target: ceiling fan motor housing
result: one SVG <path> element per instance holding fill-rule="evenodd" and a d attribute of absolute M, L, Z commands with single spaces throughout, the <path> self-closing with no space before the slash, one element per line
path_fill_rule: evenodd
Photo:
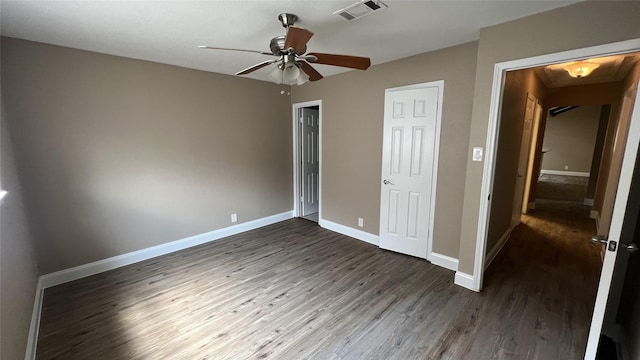
<path fill-rule="evenodd" d="M 271 39 L 270 44 L 270 49 L 273 54 L 279 56 L 288 54 L 288 52 L 284 48 L 286 36 L 282 35 L 284 36 L 278 36 Z M 306 52 L 307 48 L 305 44 L 304 50 L 300 53 L 297 55 L 302 55 Z"/>

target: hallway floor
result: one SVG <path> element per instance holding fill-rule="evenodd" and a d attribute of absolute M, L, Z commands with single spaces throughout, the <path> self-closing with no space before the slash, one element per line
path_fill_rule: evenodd
<path fill-rule="evenodd" d="M 588 217 L 589 207 L 567 202 L 536 200 L 536 211 L 522 217 L 522 222 L 513 232 L 510 239 L 486 273 L 485 288 L 486 293 L 505 292 L 506 303 L 499 305 L 507 307 L 498 311 L 505 324 L 517 323 L 510 334 L 506 325 L 498 325 L 493 334 L 498 337 L 500 350 L 513 355 L 505 358 L 548 359 L 581 359 L 584 355 L 601 267 L 600 248 L 591 244 L 590 238 L 596 232 L 594 221 Z M 525 351 L 520 348 L 523 340 L 530 347 Z"/>

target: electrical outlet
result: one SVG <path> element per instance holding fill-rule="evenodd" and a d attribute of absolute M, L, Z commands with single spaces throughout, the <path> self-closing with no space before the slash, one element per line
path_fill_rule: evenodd
<path fill-rule="evenodd" d="M 569 170 L 569 166 L 567 165 L 565 165 L 564 168 L 564 170 Z"/>
<path fill-rule="evenodd" d="M 364 226 L 363 222 L 363 218 L 358 218 L 358 225 L 359 227 L 363 227 Z"/>
<path fill-rule="evenodd" d="M 231 222 L 234 223 L 238 221 L 237 216 L 237 214 L 236 213 L 232 213 L 231 216 Z"/>

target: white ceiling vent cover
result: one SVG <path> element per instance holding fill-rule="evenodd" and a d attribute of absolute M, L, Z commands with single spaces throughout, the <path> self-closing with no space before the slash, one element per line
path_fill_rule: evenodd
<path fill-rule="evenodd" d="M 369 15 L 375 12 L 388 8 L 388 6 L 381 1 L 377 0 L 362 0 L 360 1 L 333 13 L 335 15 L 339 15 L 348 20 L 353 21 Z"/>

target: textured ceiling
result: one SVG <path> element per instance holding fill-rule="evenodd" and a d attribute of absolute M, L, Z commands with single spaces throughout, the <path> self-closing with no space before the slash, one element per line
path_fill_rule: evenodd
<path fill-rule="evenodd" d="M 408 1 L 386 0 L 389 8 L 353 22 L 349 22 L 332 13 L 356 1 L 123 1 L 37 1 L 27 0 L 13 1 L 1 0 L 0 5 L 0 30 L 2 35 L 109 54 L 152 61 L 225 74 L 232 74 L 270 57 L 257 54 L 197 49 L 198 45 L 251 49 L 267 51 L 271 37 L 284 34 L 284 29 L 276 18 L 281 11 L 293 13 L 301 17 L 297 25 L 311 29 L 315 34 L 308 44 L 309 51 L 353 55 L 370 57 L 373 65 L 478 39 L 480 28 L 560 7 L 578 1 Z M 321 65 L 315 66 L 325 76 L 347 71 L 341 68 Z M 247 76 L 266 81 L 270 67 L 266 67 Z"/>

